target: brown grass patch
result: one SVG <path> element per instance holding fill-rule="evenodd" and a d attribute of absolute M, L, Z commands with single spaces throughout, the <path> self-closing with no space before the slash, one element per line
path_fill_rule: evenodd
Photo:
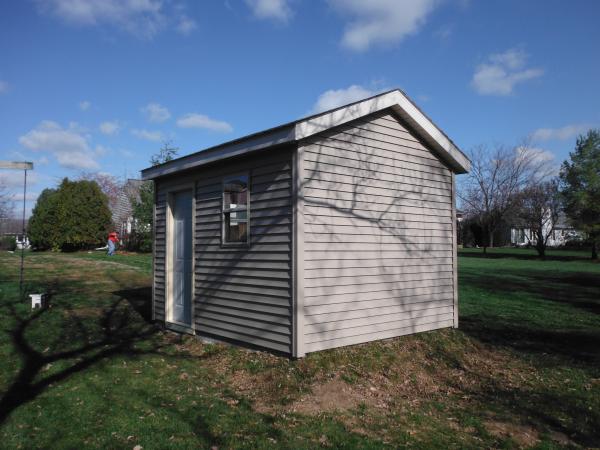
<path fill-rule="evenodd" d="M 254 410 L 263 413 L 271 413 L 274 411 L 289 413 L 297 412 L 310 415 L 318 415 L 322 413 L 344 412 L 351 409 L 356 409 L 359 405 L 364 404 L 372 407 L 387 408 L 383 399 L 379 399 L 375 396 L 364 395 L 364 391 L 354 389 L 343 381 L 337 380 L 333 380 L 323 384 L 313 386 L 310 394 L 304 396 L 299 400 L 289 405 L 282 407 L 273 405 L 268 402 L 263 402 L 259 399 L 254 405 Z M 243 387 L 238 384 L 241 378 L 234 376 L 234 380 L 240 389 Z"/>
<path fill-rule="evenodd" d="M 503 423 L 494 421 L 484 422 L 484 426 L 489 433 L 494 436 L 515 441 L 519 446 L 526 447 L 537 445 L 540 441 L 538 433 L 530 427 Z"/>
<path fill-rule="evenodd" d="M 104 315 L 106 311 L 105 309 L 97 307 L 90 307 L 88 308 L 82 308 L 69 311 L 69 315 L 80 318 L 91 317 L 100 317 Z"/>
<path fill-rule="evenodd" d="M 206 344 L 199 339 L 187 339 L 165 332 L 165 340 L 181 351 L 190 352 L 191 356 L 200 357 L 215 373 L 227 378 L 239 394 L 253 400 L 256 411 L 296 411 L 314 415 L 326 412 L 352 410 L 362 403 L 384 415 L 405 408 L 414 408 L 431 401 L 447 402 L 451 397 L 462 399 L 455 406 L 462 407 L 474 401 L 473 397 L 498 389 L 519 390 L 523 384 L 521 374 L 532 369 L 522 364 L 518 365 L 504 352 L 496 349 L 491 350 L 462 335 L 452 348 L 414 336 L 336 349 L 325 353 L 310 354 L 302 360 L 294 361 L 265 352 L 238 349 L 232 354 L 225 344 Z M 438 331 L 441 342 L 458 336 L 449 330 Z"/>

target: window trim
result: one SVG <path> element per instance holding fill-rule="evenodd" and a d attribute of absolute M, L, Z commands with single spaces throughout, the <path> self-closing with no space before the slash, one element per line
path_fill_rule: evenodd
<path fill-rule="evenodd" d="M 239 172 L 231 174 L 222 177 L 221 202 L 221 247 L 250 247 L 251 238 L 250 229 L 251 210 L 250 197 L 250 172 Z M 247 182 L 247 190 L 246 209 L 237 209 L 225 208 L 225 181 L 232 178 L 240 177 L 241 176 L 246 176 Z M 247 242 L 225 242 L 225 235 L 226 237 L 225 229 L 226 223 L 225 218 L 225 214 L 230 212 L 243 211 L 247 212 Z"/>

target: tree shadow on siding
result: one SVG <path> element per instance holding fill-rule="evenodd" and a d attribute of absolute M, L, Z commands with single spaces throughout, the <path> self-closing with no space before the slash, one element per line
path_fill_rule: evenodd
<path fill-rule="evenodd" d="M 419 327 L 435 328 L 435 322 L 448 327 L 453 317 L 448 301 L 452 298 L 452 238 L 453 234 L 451 169 L 400 120 L 395 117 L 407 131 L 406 137 L 422 144 L 422 149 L 414 141 L 402 148 L 372 140 L 371 119 L 365 118 L 346 124 L 348 128 L 313 138 L 305 152 L 305 175 L 301 189 L 304 193 L 305 221 L 305 247 L 313 251 L 306 252 L 306 278 L 307 296 L 325 297 L 340 302 L 356 302 L 351 309 L 361 308 L 363 315 L 354 322 L 384 331 L 402 330 L 401 334 L 419 331 Z M 310 325 L 312 332 L 342 337 L 348 335 L 340 329 L 356 326 L 345 322 L 347 310 Z M 370 306 L 367 301 L 378 297 L 390 301 L 387 305 Z M 419 295 L 423 302 L 430 301 L 429 310 L 413 305 Z"/>

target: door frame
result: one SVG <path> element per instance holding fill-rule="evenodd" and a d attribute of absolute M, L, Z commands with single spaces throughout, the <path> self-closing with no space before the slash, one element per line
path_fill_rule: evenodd
<path fill-rule="evenodd" d="M 196 226 L 195 213 L 196 209 L 195 182 L 191 182 L 166 188 L 167 200 L 166 227 L 166 235 L 165 250 L 166 254 L 165 305 L 165 322 L 179 325 L 191 329 L 193 335 L 195 332 L 195 303 L 194 299 L 195 295 L 195 230 Z M 173 287 L 173 272 L 174 268 L 173 259 L 174 231 L 174 205 L 175 195 L 189 190 L 192 194 L 192 266 L 191 323 L 188 324 L 180 322 L 174 321 L 172 317 Z"/>

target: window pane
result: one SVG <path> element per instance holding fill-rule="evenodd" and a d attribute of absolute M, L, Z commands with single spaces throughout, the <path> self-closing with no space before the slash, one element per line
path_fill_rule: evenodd
<path fill-rule="evenodd" d="M 247 204 L 247 186 L 248 184 L 247 175 L 241 175 L 241 176 L 225 179 L 224 184 L 224 209 L 231 209 L 241 207 L 245 207 Z"/>
<path fill-rule="evenodd" d="M 247 211 L 239 211 L 233 212 L 225 213 L 225 242 L 241 242 L 246 243 L 248 242 L 247 227 Z"/>

